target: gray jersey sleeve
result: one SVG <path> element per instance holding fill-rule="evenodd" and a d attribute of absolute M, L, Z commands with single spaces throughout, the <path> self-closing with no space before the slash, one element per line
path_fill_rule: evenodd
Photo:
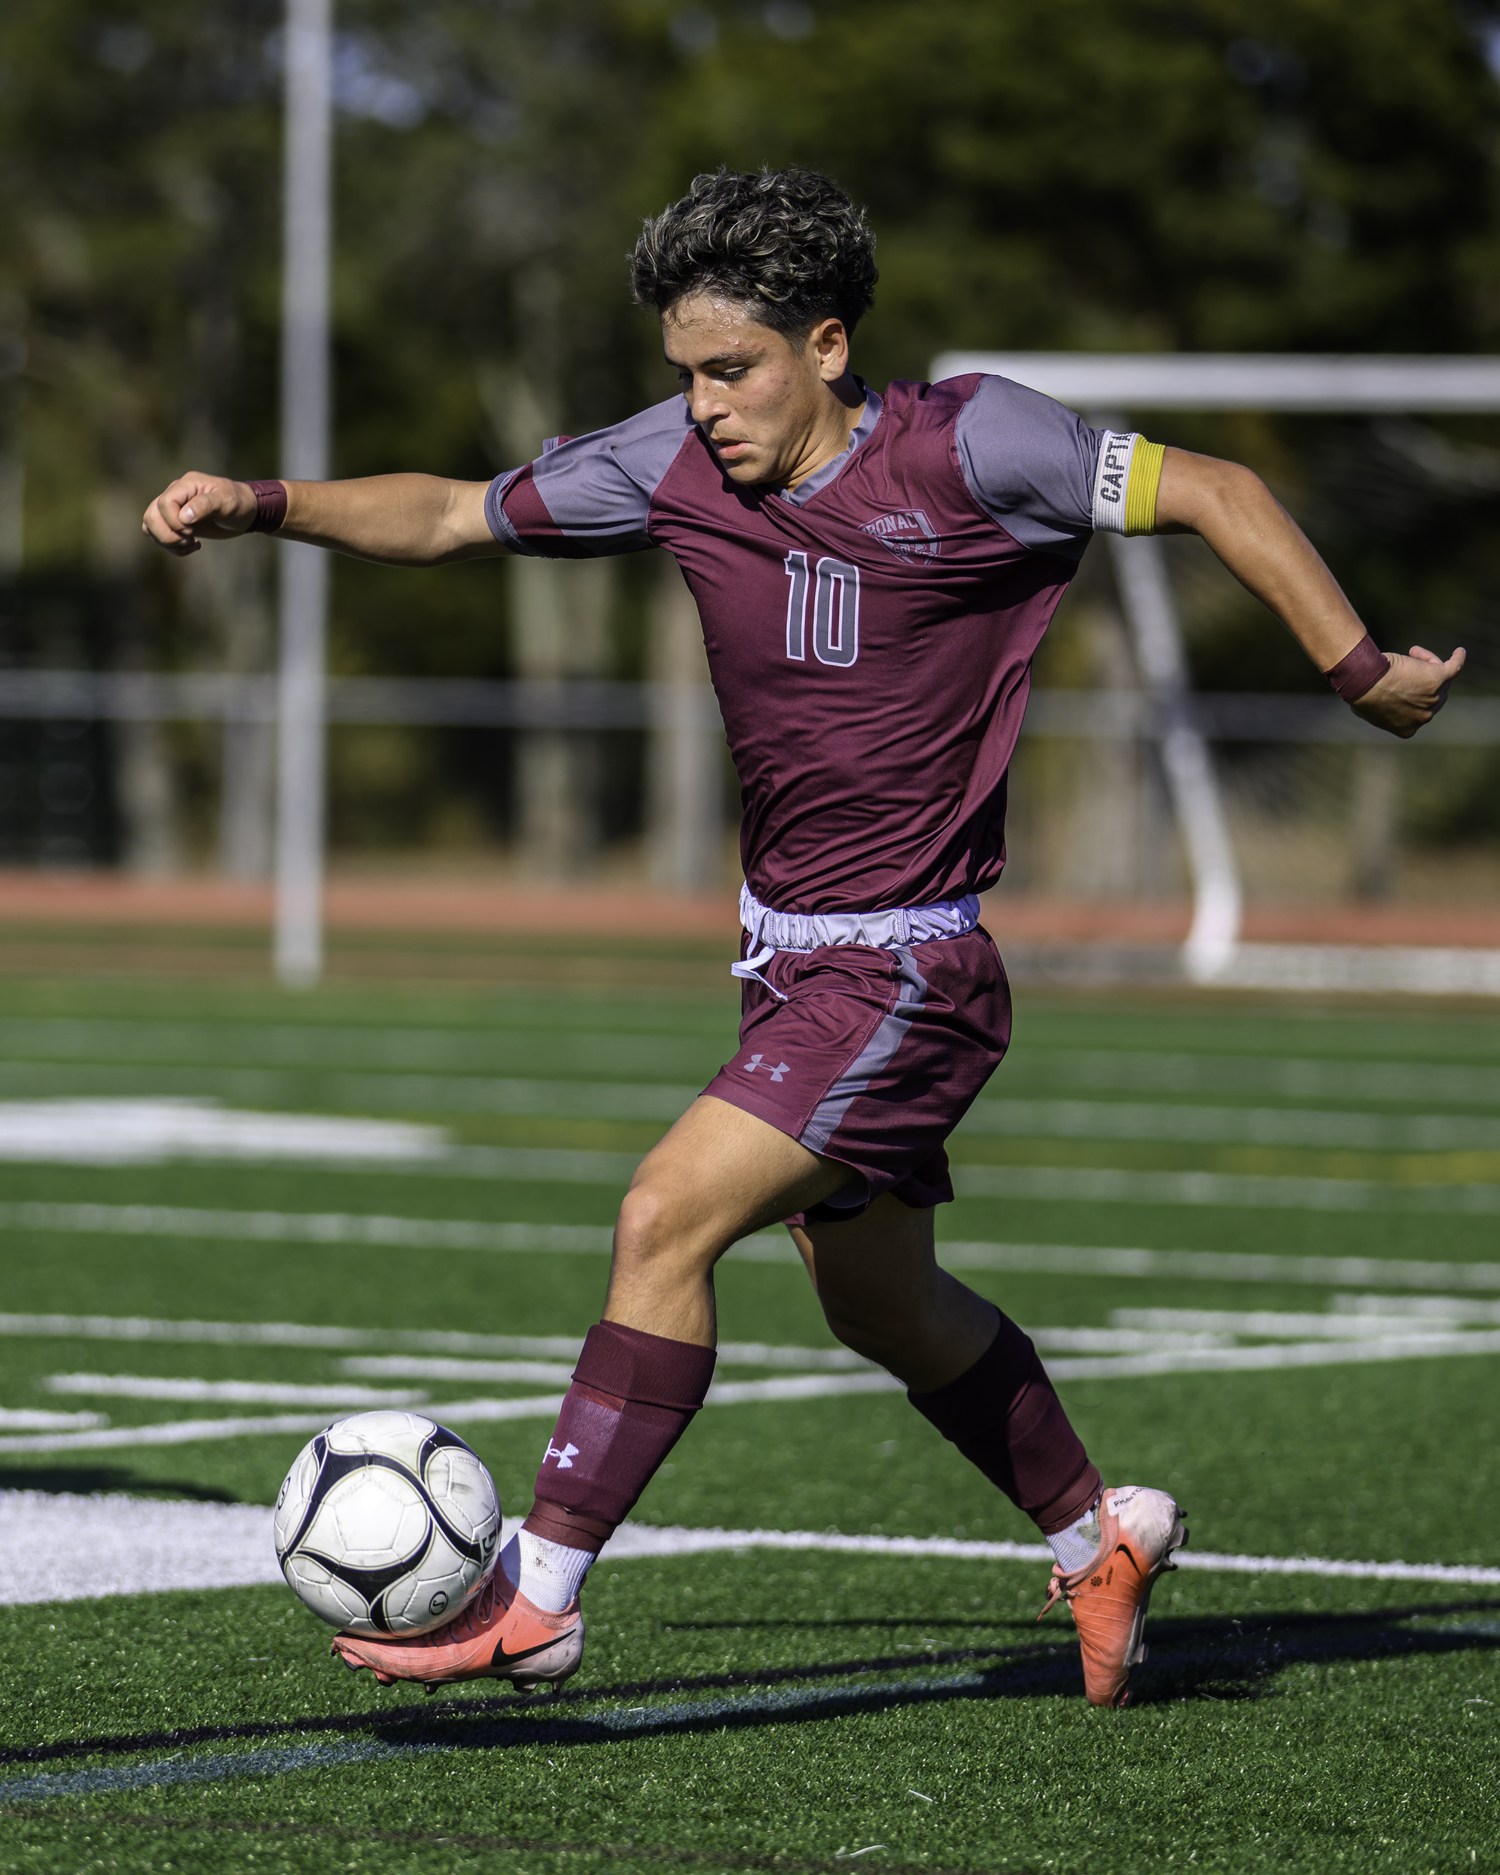
<path fill-rule="evenodd" d="M 617 425 L 576 438 L 556 439 L 532 464 L 494 478 L 486 496 L 486 516 L 495 537 L 518 553 L 551 558 L 594 557 L 636 551 L 652 546 L 649 525 L 651 497 L 694 427 L 684 400 L 678 396 Z"/>
<path fill-rule="evenodd" d="M 1024 546 L 1074 559 L 1081 555 L 1095 528 L 1124 532 L 1124 498 L 1136 436 L 1095 430 L 1071 410 L 1040 393 L 1005 378 L 984 375 L 956 420 L 955 439 L 960 465 L 968 489 L 983 510 Z"/>

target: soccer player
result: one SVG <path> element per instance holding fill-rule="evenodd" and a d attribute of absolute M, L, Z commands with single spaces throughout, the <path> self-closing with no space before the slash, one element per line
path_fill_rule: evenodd
<path fill-rule="evenodd" d="M 1030 661 L 1093 532 L 1195 531 L 1288 628 L 1361 716 L 1405 737 L 1432 717 L 1465 656 L 1382 655 L 1309 543 L 1255 475 L 1242 467 L 1092 427 L 1054 401 L 993 375 L 891 385 L 882 398 L 852 372 L 849 343 L 877 280 L 873 237 L 847 196 L 818 174 L 700 175 L 686 197 L 646 224 L 633 254 L 634 298 L 655 311 L 682 394 L 610 429 L 546 444 L 539 458 L 484 485 L 408 473 L 332 483 L 245 483 L 193 472 L 176 479 L 146 510 L 145 531 L 174 554 L 257 529 L 389 564 L 420 565 L 512 553 L 577 558 L 666 547 L 693 590 L 743 799 L 742 1047 L 640 1166 L 619 1213 L 605 1316 L 590 1332 L 540 1469 L 532 1511 L 476 1601 L 443 1630 L 409 1639 L 340 1635 L 334 1650 L 385 1683 L 493 1677 L 556 1686 L 578 1667 L 585 1635 L 578 1594 L 590 1565 L 702 1405 L 715 1362 L 714 1264 L 738 1238 L 786 1219 L 834 1335 L 905 1382 L 912 1405 L 1038 1524 L 1056 1558 L 1046 1606 L 1065 1601 L 1079 1630 L 1088 1699 L 1123 1704 L 1153 1582 L 1186 1536 L 1177 1505 L 1163 1490 L 1103 1485 L 1025 1333 L 935 1262 L 933 1209 L 953 1197 L 944 1142 L 1003 1057 L 1011 1028 L 1008 985 L 976 900 L 1001 875 L 1007 772 L 1027 701 Z"/>

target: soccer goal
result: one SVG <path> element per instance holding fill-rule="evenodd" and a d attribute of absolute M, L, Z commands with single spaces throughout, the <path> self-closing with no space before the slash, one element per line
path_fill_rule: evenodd
<path fill-rule="evenodd" d="M 945 352 L 930 367 L 933 381 L 977 372 L 1005 376 L 1083 412 L 1097 425 L 1124 428 L 1124 413 L 1141 410 L 1270 411 L 1307 414 L 1500 413 L 1500 359 L 1411 355 L 1127 354 L 1024 352 Z M 1215 764 L 1194 703 L 1182 632 L 1162 545 L 1154 536 L 1108 537 L 1121 604 L 1130 633 L 1192 886 L 1193 918 L 1182 952 L 1183 971 L 1194 982 L 1340 987 L 1349 967 L 1319 970 L 1317 962 L 1297 955 L 1304 947 L 1242 944 L 1243 887 Z M 1414 953 L 1382 960 L 1392 981 L 1379 981 L 1380 963 L 1361 987 L 1449 989 L 1500 994 L 1500 951 Z"/>

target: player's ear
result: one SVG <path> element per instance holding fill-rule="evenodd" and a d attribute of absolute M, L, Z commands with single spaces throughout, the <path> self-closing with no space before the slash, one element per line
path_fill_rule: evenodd
<path fill-rule="evenodd" d="M 808 345 L 817 361 L 820 378 L 825 382 L 833 382 L 844 376 L 849 366 L 849 343 L 847 331 L 840 319 L 829 317 L 816 322 L 809 335 Z"/>

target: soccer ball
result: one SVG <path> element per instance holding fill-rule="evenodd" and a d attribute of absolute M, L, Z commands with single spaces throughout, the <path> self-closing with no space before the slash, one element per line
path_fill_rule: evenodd
<path fill-rule="evenodd" d="M 453 1618 L 477 1592 L 494 1562 L 501 1526 L 501 1510 L 494 1483 L 482 1462 L 454 1433 L 413 1412 L 373 1411 L 341 1419 L 316 1436 L 295 1459 L 277 1498 L 274 1526 L 277 1559 L 292 1590 L 312 1612 L 336 1627 L 374 1634 L 414 1634 L 429 1630 Z"/>

